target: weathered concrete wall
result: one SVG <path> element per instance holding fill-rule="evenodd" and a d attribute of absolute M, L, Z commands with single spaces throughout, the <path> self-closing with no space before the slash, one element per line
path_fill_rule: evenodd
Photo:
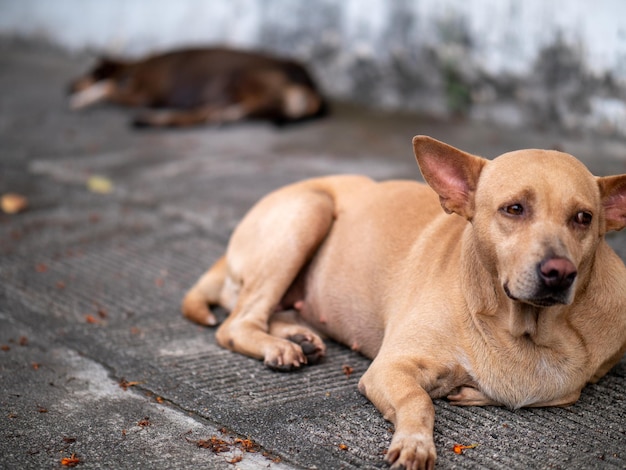
<path fill-rule="evenodd" d="M 0 0 L 0 34 L 44 38 L 73 50 L 88 48 L 131 56 L 188 44 L 222 43 L 244 47 L 259 48 L 297 57 L 310 63 L 328 94 L 338 99 L 351 100 L 378 107 L 410 110 L 446 116 L 456 113 L 509 126 L 553 126 L 577 132 L 592 131 L 626 136 L 626 2 L 619 0 L 524 0 L 311 0 L 217 0 L 213 1 L 181 0 L 174 2 L 166 0 Z"/>

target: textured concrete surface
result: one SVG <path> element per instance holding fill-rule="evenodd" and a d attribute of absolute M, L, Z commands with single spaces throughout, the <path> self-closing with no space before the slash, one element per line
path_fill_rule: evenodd
<path fill-rule="evenodd" d="M 435 122 L 411 115 L 383 115 L 339 105 L 330 119 L 280 130 L 259 122 L 221 128 L 136 132 L 127 127 L 128 111 L 104 107 L 73 115 L 65 108 L 64 91 L 67 81 L 89 64 L 86 57 L 71 57 L 48 47 L 3 41 L 0 50 L 0 193 L 15 192 L 28 196 L 30 208 L 21 214 L 0 216 L 0 468 L 59 468 L 63 458 L 79 458 L 79 468 L 385 468 L 382 455 L 391 438 L 391 426 L 355 388 L 369 361 L 332 342 L 325 362 L 292 374 L 271 373 L 258 362 L 217 348 L 212 330 L 187 323 L 178 312 L 183 293 L 223 250 L 229 233 L 255 199 L 275 187 L 302 178 L 331 173 L 365 173 L 377 178 L 420 178 L 409 146 L 412 135 L 425 133 L 487 158 L 521 147 L 559 148 L 579 156 L 596 174 L 626 173 L 626 145 L 621 141 L 536 132 L 512 132 L 460 122 Z M 435 439 L 439 454 L 438 468 L 626 468 L 626 361 L 622 361 L 597 385 L 586 387 L 579 402 L 572 407 L 513 411 L 492 407 L 453 408 L 444 400 L 436 401 Z M 109 192 L 99 193 L 87 188 L 91 177 L 100 175 L 113 184 Z M 626 257 L 626 235 L 614 234 L 609 242 Z M 452 452 L 453 444 L 480 444 L 461 455 Z M 210 445 L 222 441 L 229 452 L 216 452 Z M 344 365 L 354 370 L 348 377 Z"/>

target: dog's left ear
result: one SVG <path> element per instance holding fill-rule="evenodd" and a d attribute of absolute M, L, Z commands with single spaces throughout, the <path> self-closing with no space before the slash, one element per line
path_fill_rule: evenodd
<path fill-rule="evenodd" d="M 414 136 L 413 141 L 414 153 L 423 176 L 425 180 L 439 196 L 442 207 L 448 213 L 455 213 L 469 220 L 473 219 L 474 211 L 474 195 L 480 174 L 487 160 L 467 153 L 427 136 Z"/>
<path fill-rule="evenodd" d="M 604 210 L 605 222 L 605 231 L 620 230 L 626 227 L 626 175 L 616 175 L 618 176 L 598 177 L 597 179 L 600 190 Z"/>

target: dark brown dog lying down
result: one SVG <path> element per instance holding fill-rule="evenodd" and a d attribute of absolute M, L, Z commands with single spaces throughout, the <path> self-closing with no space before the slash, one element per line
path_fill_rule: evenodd
<path fill-rule="evenodd" d="M 164 108 L 160 111 L 145 111 L 136 118 L 135 124 L 142 126 L 186 126 L 207 123 L 225 123 L 249 119 L 264 119 L 280 124 L 299 121 L 324 115 L 328 108 L 315 83 L 303 65 L 291 60 L 277 58 L 257 53 L 222 48 L 178 50 L 136 61 L 126 61 L 102 59 L 95 68 L 71 84 L 69 101 L 71 109 L 80 109 L 101 102 L 108 102 L 126 106 L 148 108 Z"/>
<path fill-rule="evenodd" d="M 232 312 L 216 331 L 220 346 L 264 361 L 271 369 L 288 370 L 318 361 L 326 351 L 322 337 L 330 337 L 373 359 L 358 387 L 396 427 L 386 459 L 395 467 L 433 469 L 436 455 L 433 439 L 434 411 L 432 399 L 445 397 L 456 405 L 561 406 L 576 402 L 585 384 L 601 379 L 626 351 L 626 267 L 604 240 L 605 232 L 626 227 L 626 175 L 595 177 L 573 156 L 556 151 L 526 150 L 511 152 L 489 161 L 421 135 L 413 139 L 415 156 L 428 186 L 410 181 L 375 182 L 363 176 L 330 176 L 296 183 L 269 194 L 251 209 L 232 234 L 226 253 L 188 292 L 181 307 L 185 316 L 201 324 L 216 325 L 216 318 L 207 306 L 219 304 Z"/>

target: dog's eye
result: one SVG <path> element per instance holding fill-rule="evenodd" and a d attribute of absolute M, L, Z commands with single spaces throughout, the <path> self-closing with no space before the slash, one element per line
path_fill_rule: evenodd
<path fill-rule="evenodd" d="M 503 208 L 503 210 L 506 214 L 514 216 L 519 216 L 523 214 L 524 213 L 524 209 L 522 205 L 520 204 L 513 204 Z"/>
<path fill-rule="evenodd" d="M 576 224 L 583 226 L 588 226 L 591 224 L 592 220 L 592 214 L 588 212 L 582 211 L 580 212 L 579 212 L 574 216 L 574 220 Z"/>

